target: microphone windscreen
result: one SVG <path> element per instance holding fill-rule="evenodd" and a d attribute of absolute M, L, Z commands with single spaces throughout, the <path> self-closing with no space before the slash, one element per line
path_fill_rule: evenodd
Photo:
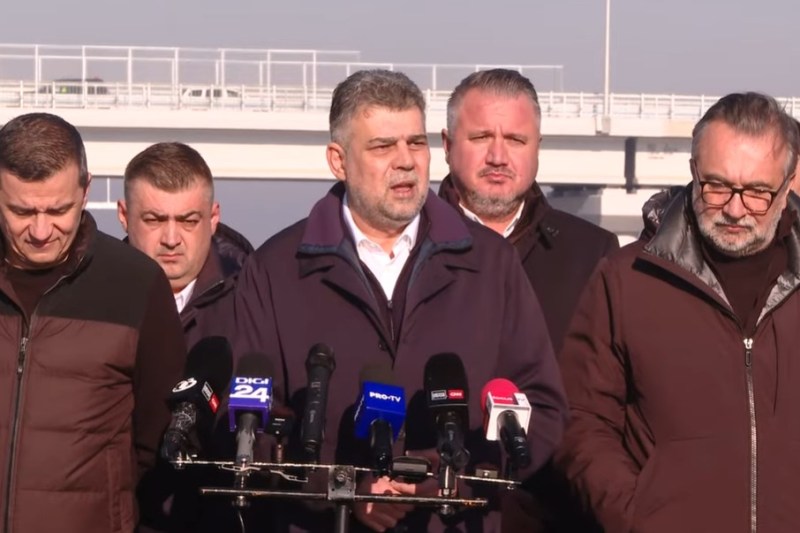
<path fill-rule="evenodd" d="M 455 403 L 463 403 L 465 406 L 469 396 L 468 383 L 464 367 L 460 357 L 452 353 L 441 353 L 431 357 L 425 365 L 424 374 L 424 385 L 426 397 L 429 407 L 435 407 L 439 405 L 451 405 Z"/>
<path fill-rule="evenodd" d="M 185 374 L 187 378 L 194 378 L 208 382 L 215 392 L 222 391 L 231 380 L 233 361 L 231 345 L 225 337 L 219 336 L 210 336 L 202 339 L 193 346 L 187 355 Z"/>
<path fill-rule="evenodd" d="M 236 369 L 236 376 L 243 377 L 274 377 L 273 372 L 273 366 L 270 360 L 262 353 L 250 352 L 243 355 L 238 361 Z"/>
<path fill-rule="evenodd" d="M 332 373 L 335 368 L 335 361 L 333 349 L 323 343 L 317 343 L 309 351 L 306 363 L 307 372 L 311 370 L 309 369 L 314 366 L 322 366 Z"/>
<path fill-rule="evenodd" d="M 392 370 L 387 362 L 386 364 L 373 364 L 364 366 L 359 374 L 359 381 L 363 388 L 363 382 L 380 383 L 390 385 L 395 385 L 395 381 Z"/>
<path fill-rule="evenodd" d="M 486 383 L 481 392 L 481 408 L 485 414 L 486 408 L 487 398 L 490 393 L 496 396 L 510 397 L 519 392 L 519 388 L 510 380 L 503 378 L 495 378 Z"/>

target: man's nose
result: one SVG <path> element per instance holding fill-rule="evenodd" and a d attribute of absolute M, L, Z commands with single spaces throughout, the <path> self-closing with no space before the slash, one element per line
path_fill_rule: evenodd
<path fill-rule="evenodd" d="M 161 237 L 162 243 L 165 247 L 173 248 L 180 244 L 181 238 L 177 223 L 172 220 L 168 220 L 165 224 L 163 228 Z"/>
<path fill-rule="evenodd" d="M 32 223 L 29 228 L 30 236 L 32 240 L 42 242 L 46 241 L 51 237 L 53 225 L 49 218 L 44 213 L 39 213 L 34 215 Z"/>
<path fill-rule="evenodd" d="M 501 135 L 496 135 L 492 140 L 488 150 L 486 162 L 492 166 L 506 166 L 508 163 L 508 149 L 506 145 L 505 140 Z"/>

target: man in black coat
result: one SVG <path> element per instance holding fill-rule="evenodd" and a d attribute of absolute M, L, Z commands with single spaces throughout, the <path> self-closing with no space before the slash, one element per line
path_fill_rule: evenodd
<path fill-rule="evenodd" d="M 541 304 L 555 352 L 559 353 L 576 304 L 589 277 L 602 257 L 619 248 L 617 236 L 573 215 L 554 209 L 549 205 L 536 181 L 540 140 L 541 112 L 536 91 L 531 82 L 518 72 L 505 69 L 495 69 L 473 73 L 465 78 L 452 93 L 447 105 L 447 128 L 441 133 L 450 173 L 439 188 L 439 195 L 469 218 L 490 228 L 507 238 L 517 249 L 525 271 Z M 508 499 L 509 506 L 504 515 L 504 531 L 575 531 L 575 525 L 557 525 L 566 517 L 575 513 L 564 508 L 564 498 L 552 496 L 558 493 L 552 485 L 558 482 L 546 467 L 527 485 L 536 489 L 537 500 L 522 502 L 524 494 Z"/>
<path fill-rule="evenodd" d="M 124 182 L 125 198 L 118 203 L 118 216 L 130 244 L 158 262 L 169 280 L 183 327 L 186 344 L 190 349 L 205 337 L 229 336 L 233 313 L 233 290 L 243 263 L 253 248 L 241 234 L 219 222 L 220 206 L 215 200 L 212 174 L 202 156 L 190 146 L 176 142 L 163 142 L 152 145 L 134 157 L 126 167 Z M 214 471 L 189 469 L 176 474 L 170 465 L 160 465 L 161 477 L 152 491 L 154 504 L 149 512 L 155 516 L 150 521 L 158 529 L 176 532 L 233 530 L 237 525 L 229 502 L 199 497 L 198 486 L 230 484 L 225 474 L 216 475 Z M 201 453 L 204 458 L 232 458 L 232 438 L 223 424 L 217 424 L 213 439 L 207 432 L 212 428 L 204 428 Z M 221 398 L 225 391 L 216 391 Z M 228 380 L 230 376 L 216 378 Z"/>
<path fill-rule="evenodd" d="M 211 171 L 200 154 L 188 145 L 176 142 L 165 142 L 152 145 L 133 158 L 126 168 L 124 184 L 126 197 L 118 202 L 118 216 L 130 244 L 144 252 L 159 263 L 170 280 L 189 349 L 203 337 L 227 334 L 226 327 L 232 314 L 232 291 L 242 264 L 253 248 L 241 234 L 219 222 L 220 208 L 215 198 Z"/>

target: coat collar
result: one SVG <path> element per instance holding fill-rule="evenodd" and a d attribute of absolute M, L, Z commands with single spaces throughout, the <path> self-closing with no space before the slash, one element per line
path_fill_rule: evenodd
<path fill-rule="evenodd" d="M 325 196 L 315 204 L 307 220 L 301 242 L 298 248 L 298 256 L 312 261 L 301 261 L 301 276 L 329 264 L 335 255 L 354 265 L 358 265 L 358 257 L 350 239 L 346 235 L 342 218 L 342 203 L 345 190 L 343 183 L 339 182 L 333 186 Z M 452 252 L 454 266 L 462 266 L 466 268 L 477 268 L 465 254 L 459 254 L 472 248 L 473 238 L 465 222 L 459 214 L 429 190 L 423 209 L 428 222 L 426 238 L 417 245 L 422 247 L 419 259 L 442 252 Z"/>
<path fill-rule="evenodd" d="M 652 238 L 643 248 L 639 258 L 647 261 L 675 274 L 728 305 L 727 299 L 717 278 L 703 256 L 701 239 L 695 222 L 691 200 L 691 183 L 685 189 L 677 194 L 663 213 L 660 225 Z M 772 290 L 761 316 L 779 304 L 800 285 L 800 221 L 796 215 L 800 210 L 800 198 L 790 192 L 786 208 L 795 212 L 790 233 L 786 238 L 789 264 L 788 270 L 781 275 Z"/>
<path fill-rule="evenodd" d="M 76 271 L 82 265 L 89 261 L 94 251 L 94 246 L 97 236 L 97 227 L 94 217 L 87 211 L 83 211 L 76 236 L 72 244 L 65 263 L 65 271 L 70 275 Z M 6 265 L 5 260 L 7 252 L 7 245 L 5 237 L 0 238 L 0 255 L 3 259 L 2 265 Z"/>
<path fill-rule="evenodd" d="M 534 182 L 530 189 L 525 193 L 525 204 L 520 220 L 508 240 L 520 250 L 520 254 L 523 258 L 539 243 L 549 248 L 553 247 L 560 232 L 559 228 L 550 215 L 553 211 L 538 183 Z M 460 204 L 460 195 L 454 184 L 453 176 L 449 173 L 441 183 L 439 190 L 439 196 L 449 204 L 463 214 Z"/>
<path fill-rule="evenodd" d="M 208 256 L 196 279 L 196 284 L 193 292 L 187 304 L 184 308 L 184 311 L 188 311 L 197 305 L 207 301 L 214 301 L 219 295 L 233 288 L 233 280 L 239 272 L 225 272 L 221 255 L 220 254 L 216 242 L 212 241 Z"/>
<path fill-rule="evenodd" d="M 300 278 L 319 272 L 323 283 L 346 295 L 348 299 L 359 301 L 361 306 L 370 309 L 370 315 L 378 328 L 383 331 L 375 298 L 370 284 L 365 275 L 352 241 L 345 232 L 341 211 L 344 185 L 338 182 L 313 208 L 306 222 L 303 236 L 296 253 Z M 456 277 L 454 270 L 479 271 L 478 257 L 472 253 L 473 237 L 469 225 L 460 214 L 429 191 L 423 209 L 423 220 L 420 227 L 425 229 L 424 237 L 417 241 L 418 250 L 414 256 L 405 309 L 405 317 L 410 316 L 420 305 L 455 281 Z M 389 339 L 389 332 L 384 332 L 384 337 Z"/>
<path fill-rule="evenodd" d="M 55 268 L 63 268 L 63 278 L 72 278 L 84 270 L 91 261 L 94 251 L 98 232 L 95 220 L 88 211 L 83 211 L 77 234 L 65 262 Z M 4 273 L 0 277 L 0 291 L 12 298 L 20 308 L 19 300 L 13 287 L 5 274 L 10 267 L 5 261 L 7 246 L 5 238 L 0 238 L 0 255 L 3 259 L 0 263 L 0 271 Z"/>

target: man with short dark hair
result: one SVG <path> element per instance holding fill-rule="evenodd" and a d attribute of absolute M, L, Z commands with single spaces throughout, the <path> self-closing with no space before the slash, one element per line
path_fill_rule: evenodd
<path fill-rule="evenodd" d="M 220 207 L 214 196 L 214 185 L 211 171 L 202 156 L 190 146 L 177 142 L 162 142 L 150 146 L 135 156 L 126 167 L 124 178 L 124 198 L 118 202 L 118 216 L 130 244 L 157 261 L 168 277 L 183 327 L 186 344 L 191 349 L 203 338 L 229 335 L 232 329 L 233 292 L 242 264 L 253 248 L 245 238 L 220 222 Z M 226 476 L 207 469 L 188 469 L 175 473 L 170 465 L 164 465 L 157 478 L 150 483 L 149 491 L 153 500 L 149 510 L 153 515 L 152 523 L 172 532 L 221 531 L 234 526 L 236 518 L 230 505 L 220 500 L 201 496 L 198 488 L 228 481 Z M 230 446 L 227 429 L 218 428 L 225 433 L 214 439 L 203 439 L 201 453 L 203 457 L 226 459 Z M 167 500 L 170 513 L 163 513 Z"/>
<path fill-rule="evenodd" d="M 93 217 L 85 210 L 90 180 L 83 143 L 77 129 L 59 117 L 41 112 L 15 117 L 0 130 L 0 218 L 2 267 L 0 273 L 0 386 L 7 393 L 0 403 L 0 461 L 3 471 L 0 493 L 4 531 L 39 533 L 44 531 L 81 532 L 134 531 L 138 519 L 134 494 L 138 482 L 155 462 L 156 449 L 170 416 L 164 399 L 183 373 L 185 350 L 178 317 L 171 303 L 169 284 L 159 267 L 143 254 L 97 230 Z"/>
<path fill-rule="evenodd" d="M 252 255 L 243 271 L 235 303 L 238 351 L 265 354 L 275 370 L 275 398 L 302 416 L 306 386 L 306 355 L 315 343 L 327 343 L 336 353 L 336 368 L 331 378 L 321 462 L 368 466 L 368 450 L 352 433 L 354 408 L 359 392 L 358 376 L 365 367 L 382 366 L 389 370 L 410 399 L 405 429 L 395 445 L 395 454 L 411 453 L 438 461 L 435 432 L 420 430 L 429 421 L 422 390 L 424 366 L 431 356 L 449 351 L 463 359 L 470 391 L 467 447 L 472 453 L 469 472 L 478 464 L 499 466 L 500 447 L 485 444 L 478 391 L 493 377 L 510 378 L 528 397 L 533 408 L 528 442 L 533 460 L 522 476 L 542 466 L 560 437 L 565 408 L 558 372 L 542 314 L 513 248 L 492 232 L 463 218 L 428 190 L 430 154 L 425 124 L 424 99 L 418 87 L 401 73 L 377 70 L 357 72 L 336 86 L 330 113 L 331 141 L 326 149 L 329 167 L 339 182 L 313 208 L 308 218 L 276 234 Z M 352 513 L 360 527 L 380 532 L 399 524 L 409 531 L 496 531 L 500 513 L 466 508 L 446 521 L 427 509 L 397 504 L 355 503 Z M 360 479 L 359 493 L 433 496 L 439 491 L 435 479 L 415 485 L 369 474 Z M 287 503 L 278 518 L 289 531 L 331 531 L 333 512 L 308 512 Z M 458 496 L 472 496 L 471 488 L 459 483 Z"/>
<path fill-rule="evenodd" d="M 190 348 L 203 337 L 226 334 L 232 313 L 233 289 L 242 264 L 253 248 L 245 238 L 232 229 L 220 223 L 220 207 L 214 196 L 214 186 L 211 171 L 202 156 L 188 145 L 176 142 L 165 142 L 152 145 L 134 157 L 127 165 L 124 182 L 125 199 L 118 201 L 118 217 L 131 245 L 142 251 L 159 263 L 169 279 L 184 328 L 187 344 Z"/>
<path fill-rule="evenodd" d="M 795 173 L 799 141 L 796 125 L 773 98 L 757 93 L 736 93 L 722 98 L 708 110 L 692 131 L 691 182 L 666 208 L 652 237 L 635 242 L 601 263 L 581 300 L 562 352 L 561 363 L 571 407 L 571 421 L 555 461 L 607 531 L 798 531 L 800 520 L 792 495 L 800 491 L 798 454 L 800 387 L 796 348 L 800 343 L 800 230 L 797 197 L 788 195 Z"/>

